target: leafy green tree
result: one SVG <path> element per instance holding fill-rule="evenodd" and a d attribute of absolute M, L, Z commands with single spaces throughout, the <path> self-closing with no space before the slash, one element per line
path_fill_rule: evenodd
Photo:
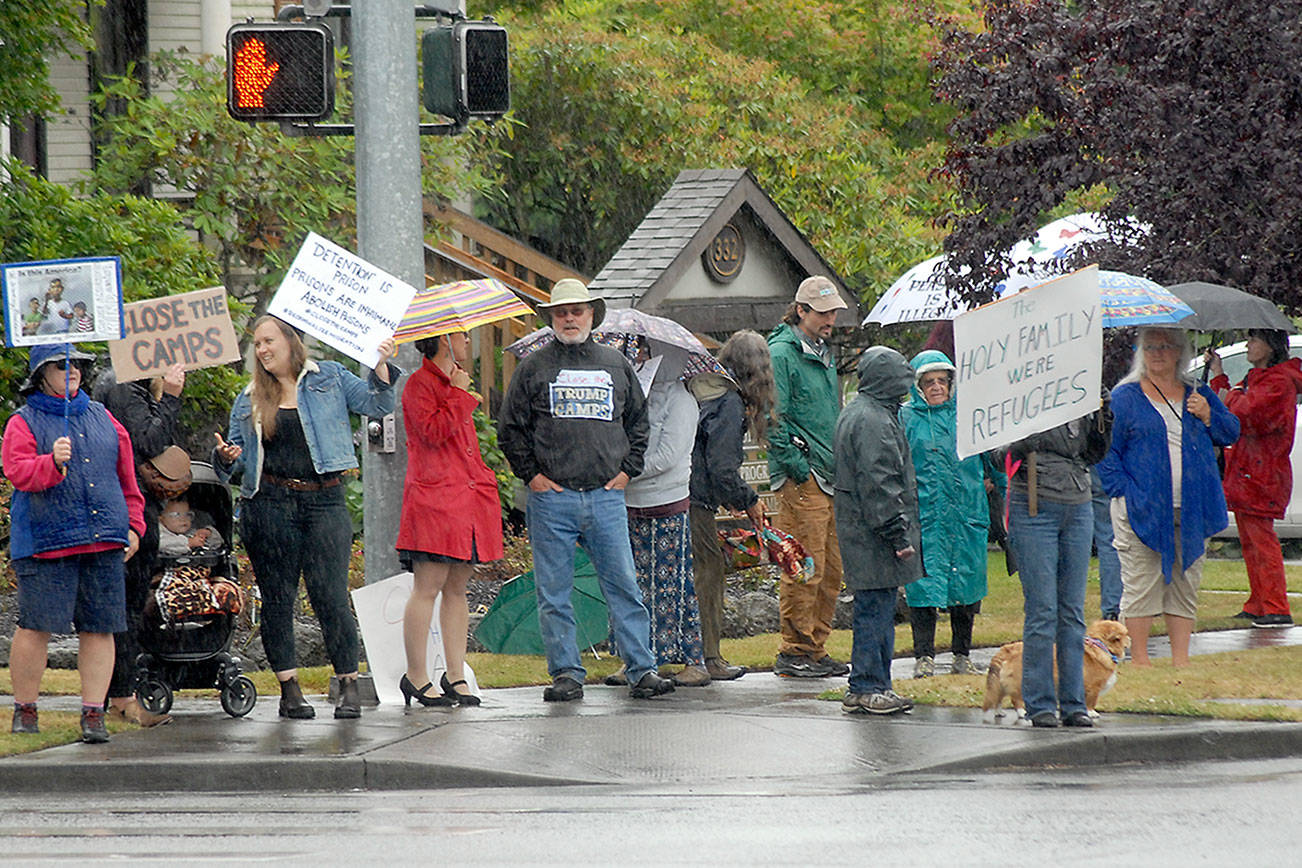
<path fill-rule="evenodd" d="M 1119 241 L 1084 250 L 1073 264 L 1094 259 L 1168 283 L 1199 279 L 1230 284 L 1302 313 L 1302 196 L 1302 0 L 1258 4 L 1224 0 L 985 0 L 980 28 L 951 21 L 936 61 L 936 94 L 957 110 L 943 171 L 958 191 L 958 207 L 949 216 L 950 287 L 977 300 L 1009 264 L 1000 253 L 1074 195 L 1104 193 L 1103 211 L 1117 228 Z M 1126 228 L 1131 217 L 1152 228 L 1139 234 Z"/>
<path fill-rule="evenodd" d="M 0 188 L 0 261 L 13 262 L 95 256 L 117 256 L 121 258 L 124 300 L 133 301 L 192 291 L 220 282 L 213 256 L 188 235 L 175 208 L 166 202 L 125 195 L 97 194 L 85 197 L 75 196 L 69 188 L 36 177 L 28 168 L 11 159 L 5 166 L 11 180 Z M 193 372 L 187 379 L 183 421 L 192 431 L 209 430 L 213 419 L 224 420 L 240 375 L 226 366 Z M 16 390 L 26 375 L 26 351 L 8 350 L 0 354 L 0 402 L 8 412 L 17 406 Z"/>
<path fill-rule="evenodd" d="M 90 49 L 93 43 L 90 28 L 83 17 L 88 4 L 69 3 L 64 0 L 10 0 L 0 4 L 0 123 L 9 123 L 32 115 L 47 116 L 58 108 L 60 100 L 57 92 L 49 81 L 49 58 L 61 54 L 76 54 Z"/>
<path fill-rule="evenodd" d="M 708 32 L 689 31 L 674 15 L 634 17 L 651 6 L 622 7 L 594 3 L 592 12 L 570 9 L 511 19 L 514 114 L 521 124 L 503 145 L 503 194 L 488 201 L 488 219 L 582 271 L 595 272 L 605 263 L 683 168 L 744 167 L 753 170 L 762 186 L 861 294 L 870 298 L 906 267 L 930 254 L 940 240 L 929 219 L 946 208 L 943 192 L 927 176 L 939 156 L 938 149 L 905 150 L 865 118 L 861 105 L 825 94 L 782 64 L 723 50 Z"/>

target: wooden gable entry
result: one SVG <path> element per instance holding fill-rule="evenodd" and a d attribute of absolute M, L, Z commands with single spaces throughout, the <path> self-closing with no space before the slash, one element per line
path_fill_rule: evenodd
<path fill-rule="evenodd" d="M 426 199 L 424 206 L 425 219 L 455 232 L 459 243 L 440 240 L 425 246 L 425 285 L 429 286 L 461 280 L 493 277 L 509 287 L 533 307 L 550 300 L 550 288 L 561 278 L 576 278 L 587 284 L 591 279 L 444 202 Z M 503 350 L 506 346 L 533 331 L 537 325 L 520 317 L 475 329 L 480 375 L 477 385 L 485 412 L 494 417 L 516 365 L 516 358 Z"/>

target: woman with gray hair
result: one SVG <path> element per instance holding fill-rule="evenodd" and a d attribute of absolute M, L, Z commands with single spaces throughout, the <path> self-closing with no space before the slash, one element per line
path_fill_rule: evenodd
<path fill-rule="evenodd" d="M 1110 497 L 1115 545 L 1121 561 L 1123 588 L 1121 611 L 1133 641 L 1133 663 L 1138 666 L 1150 666 L 1146 640 L 1154 617 L 1165 616 L 1174 667 L 1187 665 L 1206 539 L 1227 526 L 1228 517 L 1213 446 L 1230 446 L 1239 436 L 1239 422 L 1207 385 L 1195 383 L 1188 372 L 1193 348 L 1182 329 L 1151 327 L 1140 330 L 1131 372 L 1112 392 L 1114 420 L 1111 448 L 1097 470 Z"/>

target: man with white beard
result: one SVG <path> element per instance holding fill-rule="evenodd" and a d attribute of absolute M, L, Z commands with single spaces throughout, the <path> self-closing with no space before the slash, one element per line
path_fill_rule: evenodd
<path fill-rule="evenodd" d="M 629 538 L 624 487 L 642 471 L 649 430 L 645 398 L 632 368 L 619 351 L 592 342 L 591 331 L 605 316 L 605 300 L 592 297 L 583 282 L 566 278 L 555 283 L 549 303 L 539 307 L 549 314 L 556 340 L 526 357 L 514 372 L 497 421 L 499 443 L 515 474 L 529 485 L 526 519 L 534 561 L 540 628 L 553 684 L 545 689 L 543 700 L 560 702 L 581 699 L 586 671 L 580 662 L 572 601 L 574 547 L 581 545 L 594 566 L 610 613 L 610 623 L 634 698 L 649 698 L 673 691 L 672 680 L 659 678 L 649 644 L 650 618 L 638 586 Z"/>

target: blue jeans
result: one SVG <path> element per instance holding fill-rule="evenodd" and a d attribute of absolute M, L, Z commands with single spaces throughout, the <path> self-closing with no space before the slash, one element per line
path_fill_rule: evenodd
<path fill-rule="evenodd" d="M 1091 468 L 1093 526 L 1093 542 L 1098 554 L 1100 589 L 1100 613 L 1119 612 L 1122 593 L 1122 583 L 1119 557 L 1113 545 L 1113 531 L 1110 512 L 1111 499 L 1103 489 L 1097 470 Z"/>
<path fill-rule="evenodd" d="M 898 589 L 892 588 L 855 590 L 853 607 L 851 669 L 849 680 L 849 692 L 855 694 L 879 693 L 891 688 L 891 665 L 893 656 L 895 633 L 894 619 Z"/>
<path fill-rule="evenodd" d="M 1017 559 L 1024 594 L 1023 665 L 1022 690 L 1027 715 L 1058 709 L 1063 716 L 1085 710 L 1083 672 L 1084 600 L 1093 525 L 1091 503 L 1063 504 L 1039 500 L 1037 516 L 1029 516 L 1025 494 L 1014 493 L 1009 502 L 1009 538 Z M 1056 645 L 1058 683 L 1055 691 L 1053 660 Z"/>
<path fill-rule="evenodd" d="M 638 586 L 628 532 L 628 521 L 623 490 L 596 489 L 582 492 L 565 489 L 561 491 L 529 492 L 526 517 L 533 556 L 540 628 L 551 678 L 566 676 L 582 683 L 586 676 L 577 647 L 575 618 L 571 598 L 574 583 L 573 562 L 575 545 L 582 545 L 595 569 L 609 612 L 611 628 L 625 666 L 629 684 L 635 684 L 656 665 L 649 647 L 650 618 Z"/>

